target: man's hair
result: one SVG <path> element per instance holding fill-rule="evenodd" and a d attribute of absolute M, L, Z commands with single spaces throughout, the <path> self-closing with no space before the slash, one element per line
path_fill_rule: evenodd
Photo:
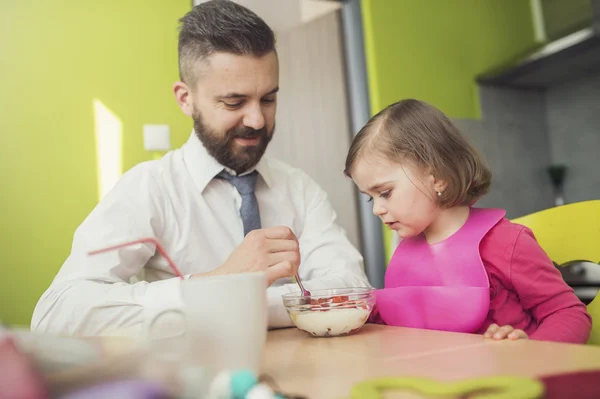
<path fill-rule="evenodd" d="M 178 49 L 180 81 L 192 86 L 196 78 L 194 69 L 197 62 L 205 59 L 211 55 L 220 52 L 241 55 L 263 56 L 275 50 L 275 36 L 270 27 L 258 16 L 248 9 L 230 0 L 211 0 L 196 6 L 180 19 Z"/>

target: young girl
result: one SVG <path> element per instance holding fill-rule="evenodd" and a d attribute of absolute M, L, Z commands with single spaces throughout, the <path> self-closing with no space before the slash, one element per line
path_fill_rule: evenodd
<path fill-rule="evenodd" d="M 403 100 L 388 107 L 372 118 L 352 142 L 347 158 L 345 172 L 373 202 L 373 213 L 402 238 L 387 268 L 384 289 L 376 291 L 376 306 L 371 321 L 390 325 L 484 334 L 487 338 L 502 339 L 526 338 L 577 343 L 585 343 L 590 335 L 591 320 L 584 305 L 565 282 L 549 258 L 537 243 L 530 229 L 506 220 L 504 210 L 472 207 L 476 201 L 488 191 L 492 173 L 479 154 L 442 112 L 432 106 L 418 100 Z"/>

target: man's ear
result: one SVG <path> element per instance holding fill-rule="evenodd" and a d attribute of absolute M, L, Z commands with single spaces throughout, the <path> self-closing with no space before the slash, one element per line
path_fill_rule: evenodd
<path fill-rule="evenodd" d="M 174 83 L 173 88 L 173 92 L 175 96 L 177 102 L 183 113 L 188 116 L 191 117 L 193 113 L 193 100 L 191 91 L 185 83 L 179 81 Z"/>

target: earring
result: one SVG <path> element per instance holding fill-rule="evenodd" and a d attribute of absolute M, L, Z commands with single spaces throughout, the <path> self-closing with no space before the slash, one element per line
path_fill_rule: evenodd
<path fill-rule="evenodd" d="M 441 191 L 437 191 L 437 196 L 440 197 L 442 196 L 442 192 Z"/>

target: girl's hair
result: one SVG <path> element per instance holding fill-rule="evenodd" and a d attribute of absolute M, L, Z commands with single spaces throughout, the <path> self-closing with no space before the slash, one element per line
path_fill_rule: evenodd
<path fill-rule="evenodd" d="M 446 208 L 461 205 L 472 205 L 489 190 L 491 182 L 491 171 L 482 156 L 458 130 L 446 115 L 436 108 L 422 101 L 411 99 L 406 99 L 390 105 L 376 115 L 361 129 L 352 142 L 346 160 L 344 173 L 351 178 L 351 169 L 356 160 L 367 152 L 382 156 L 399 163 L 412 162 L 438 179 L 446 181 L 448 186 L 438 199 L 439 206 Z"/>

